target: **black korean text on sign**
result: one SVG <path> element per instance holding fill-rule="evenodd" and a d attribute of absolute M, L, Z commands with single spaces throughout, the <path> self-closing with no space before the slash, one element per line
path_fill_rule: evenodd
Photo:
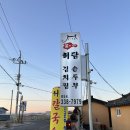
<path fill-rule="evenodd" d="M 71 55 L 73 58 L 74 59 L 78 59 L 79 52 L 78 54 L 77 50 L 76 52 L 72 52 Z M 70 57 L 70 56 L 69 52 L 63 52 L 63 58 L 69 59 Z"/>
<path fill-rule="evenodd" d="M 67 74 L 65 75 L 63 75 L 63 80 L 68 80 L 69 79 L 69 75 Z"/>
<path fill-rule="evenodd" d="M 71 55 L 73 58 L 74 59 L 78 59 L 79 52 L 78 54 L 77 50 L 76 52 L 72 52 Z"/>
<path fill-rule="evenodd" d="M 67 52 L 63 52 L 63 58 L 65 58 L 69 59 L 69 52 L 65 53 Z"/>
<path fill-rule="evenodd" d="M 68 72 L 68 66 L 63 66 L 63 68 L 64 72 Z"/>
<path fill-rule="evenodd" d="M 56 91 L 55 92 L 54 90 L 53 95 L 58 97 L 59 95 L 59 90 Z"/>
<path fill-rule="evenodd" d="M 79 67 L 74 66 L 72 69 L 73 72 L 77 72 L 78 68 Z"/>
<path fill-rule="evenodd" d="M 69 83 L 63 83 L 64 88 L 67 89 L 68 89 Z"/>
<path fill-rule="evenodd" d="M 77 81 L 76 83 L 74 82 L 72 86 L 73 87 L 76 89 L 77 89 L 78 85 Z"/>
<path fill-rule="evenodd" d="M 73 75 L 72 79 L 77 80 L 78 78 L 78 74 L 73 74 Z"/>

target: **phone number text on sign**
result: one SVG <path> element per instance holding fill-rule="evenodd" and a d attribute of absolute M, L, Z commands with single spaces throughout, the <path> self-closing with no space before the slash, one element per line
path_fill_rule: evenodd
<path fill-rule="evenodd" d="M 61 104 L 70 104 L 74 106 L 78 104 L 81 105 L 82 104 L 82 100 L 80 99 L 61 99 Z"/>

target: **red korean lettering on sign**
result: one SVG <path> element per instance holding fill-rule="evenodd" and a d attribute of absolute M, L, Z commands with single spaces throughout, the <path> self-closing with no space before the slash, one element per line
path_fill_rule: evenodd
<path fill-rule="evenodd" d="M 58 99 L 57 99 L 53 101 L 53 104 L 52 104 L 55 110 L 59 110 L 60 108 L 60 103 Z"/>
<path fill-rule="evenodd" d="M 58 113 L 53 113 L 53 118 L 52 116 L 53 123 L 54 123 L 58 124 L 60 116 L 58 116 Z"/>
<path fill-rule="evenodd" d="M 56 130 L 55 126 L 52 130 Z"/>
<path fill-rule="evenodd" d="M 68 50 L 69 49 L 73 47 L 77 47 L 79 45 L 75 44 L 74 44 L 70 42 L 66 43 L 64 43 L 63 46 L 63 48 Z"/>

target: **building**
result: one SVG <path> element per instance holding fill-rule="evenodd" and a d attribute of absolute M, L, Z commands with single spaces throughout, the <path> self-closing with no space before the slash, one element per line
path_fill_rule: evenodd
<path fill-rule="evenodd" d="M 10 115 L 6 115 L 6 112 L 9 111 L 5 108 L 3 107 L 0 107 L 0 121 L 5 121 L 10 120 Z"/>
<path fill-rule="evenodd" d="M 111 121 L 110 116 L 110 112 L 107 106 L 107 102 L 97 99 L 96 99 L 92 97 L 91 96 L 92 106 L 92 116 L 94 127 L 96 130 L 106 130 L 110 128 Z M 88 100 L 84 100 L 86 101 L 83 101 L 82 116 L 82 120 L 85 125 L 88 125 L 89 123 L 88 104 Z"/>
<path fill-rule="evenodd" d="M 9 111 L 5 108 L 3 107 L 0 107 L 0 115 L 5 114 L 7 113 L 5 112 Z"/>
<path fill-rule="evenodd" d="M 109 108 L 111 113 L 112 125 L 113 130 L 130 130 L 130 124 L 129 120 L 130 116 L 130 93 L 129 93 L 125 95 L 122 95 L 122 97 L 118 99 L 110 101 L 108 101 L 107 105 Z"/>

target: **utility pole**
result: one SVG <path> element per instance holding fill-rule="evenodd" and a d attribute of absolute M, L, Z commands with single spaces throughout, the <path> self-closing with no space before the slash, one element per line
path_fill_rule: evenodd
<path fill-rule="evenodd" d="M 24 106 L 22 101 L 22 112 L 21 119 L 21 123 L 23 123 L 23 119 L 24 111 Z"/>
<path fill-rule="evenodd" d="M 91 85 L 90 77 L 90 73 L 91 71 L 89 67 L 89 49 L 88 44 L 89 43 L 85 44 L 86 52 L 86 61 L 87 75 L 87 91 L 85 92 L 88 92 L 88 100 L 89 114 L 89 124 L 90 130 L 93 130 L 93 125 L 92 114 L 92 110 L 91 97 L 91 90 L 90 83 Z"/>
<path fill-rule="evenodd" d="M 10 111 L 10 116 L 11 118 L 12 110 L 12 105 L 13 93 L 13 89 L 11 94 L 11 98 Z"/>
<path fill-rule="evenodd" d="M 26 64 L 26 61 L 23 61 L 21 58 L 21 50 L 20 53 L 20 57 L 19 55 L 18 59 L 14 58 L 12 60 L 14 64 L 18 64 L 19 66 L 18 70 L 17 81 L 16 86 L 17 84 L 17 89 L 16 102 L 16 107 L 15 111 L 16 117 L 17 119 L 18 112 L 18 108 L 19 96 L 20 92 L 21 93 L 19 88 L 20 88 L 21 83 L 20 82 L 21 75 L 20 72 L 21 68 L 21 64 Z"/>
<path fill-rule="evenodd" d="M 21 95 L 20 102 L 20 106 L 19 113 L 18 122 L 20 122 L 20 112 L 22 108 L 22 105 L 23 95 Z"/>

